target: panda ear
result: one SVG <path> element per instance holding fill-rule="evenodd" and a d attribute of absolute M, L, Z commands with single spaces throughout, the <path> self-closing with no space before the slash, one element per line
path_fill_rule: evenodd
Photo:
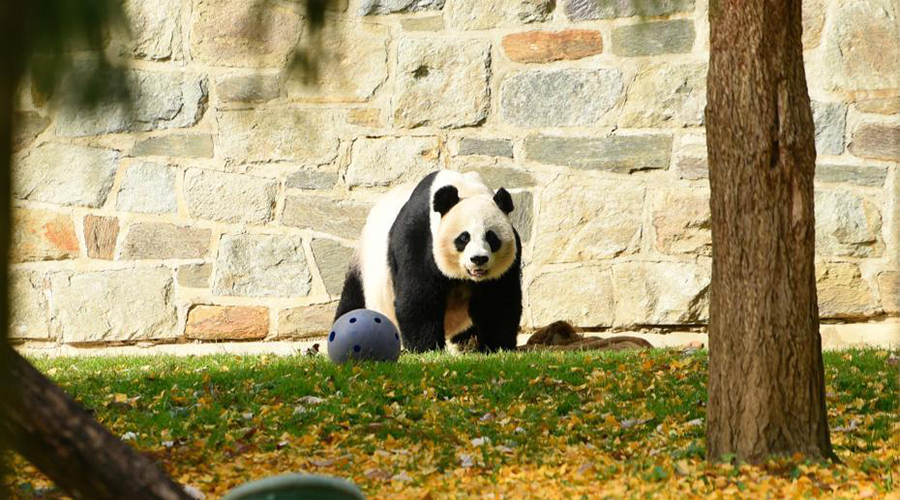
<path fill-rule="evenodd" d="M 441 188 L 434 194 L 433 203 L 433 210 L 439 212 L 443 216 L 459 202 L 458 191 L 456 187 L 449 185 Z"/>
<path fill-rule="evenodd" d="M 507 215 L 511 213 L 514 209 L 514 205 L 511 196 L 505 189 L 501 187 L 496 193 L 493 199 L 500 209 Z"/>

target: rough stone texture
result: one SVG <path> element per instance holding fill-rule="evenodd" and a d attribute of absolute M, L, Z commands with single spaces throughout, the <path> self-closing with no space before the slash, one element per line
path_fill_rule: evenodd
<path fill-rule="evenodd" d="M 656 246 L 658 251 L 668 254 L 682 254 L 711 255 L 711 231 L 709 193 L 705 190 L 687 191 L 677 190 L 670 190 L 665 192 L 654 201 L 653 223 L 656 233 Z"/>
<path fill-rule="evenodd" d="M 212 272 L 212 264 L 207 263 L 201 264 L 190 264 L 177 267 L 176 279 L 179 286 L 191 288 L 208 288 L 210 284 L 210 280 Z"/>
<path fill-rule="evenodd" d="M 817 101 L 811 103 L 815 127 L 816 152 L 821 155 L 840 155 L 844 150 L 844 134 L 847 108 L 846 104 L 834 102 L 829 103 Z"/>
<path fill-rule="evenodd" d="M 327 30 L 321 35 L 322 47 L 317 50 L 316 56 L 319 60 L 317 79 L 313 84 L 306 84 L 305 71 L 298 69 L 286 83 L 287 93 L 290 98 L 320 102 L 361 102 L 369 99 L 387 78 L 387 67 L 389 31 L 387 27 L 370 24 L 343 24 L 332 30 Z"/>
<path fill-rule="evenodd" d="M 266 307 L 198 305 L 191 308 L 188 313 L 185 331 L 185 336 L 190 339 L 209 340 L 257 340 L 265 338 L 268 334 L 269 326 L 269 313 Z"/>
<path fill-rule="evenodd" d="M 316 196 L 304 195 L 295 196 L 287 195 L 284 210 L 282 217 L 282 223 L 288 226 L 311 229 L 316 231 L 350 239 L 358 238 L 366 218 L 371 207 L 367 204 L 349 201 L 338 201 L 333 199 Z"/>
<path fill-rule="evenodd" d="M 836 3 L 829 13 L 830 18 L 825 38 L 823 63 L 812 71 L 810 80 L 824 86 L 826 90 L 844 91 L 900 88 L 900 23 L 897 0 L 848 0 Z"/>
<path fill-rule="evenodd" d="M 333 323 L 335 313 L 337 306 L 336 302 L 317 305 L 300 307 L 282 310 L 279 315 L 278 338 L 294 338 L 299 339 L 315 337 L 323 337 L 327 335 Z"/>
<path fill-rule="evenodd" d="M 308 295 L 310 291 L 311 276 L 304 253 L 301 237 L 294 235 L 226 234 L 220 238 L 218 256 L 214 267 L 215 271 L 213 289 L 216 295 L 258 297 L 300 297 Z"/>
<path fill-rule="evenodd" d="M 608 268 L 593 266 L 542 273 L 528 286 L 534 325 L 540 326 L 561 320 L 568 321 L 574 325 L 582 327 L 612 326 L 614 318 L 615 300 L 611 273 Z"/>
<path fill-rule="evenodd" d="M 155 267 L 93 272 L 73 273 L 68 271 L 51 274 L 51 328 L 52 336 L 65 343 L 83 343 L 107 341 L 129 341 L 168 338 L 176 337 L 177 314 L 173 296 L 172 271 L 164 267 Z"/>
<path fill-rule="evenodd" d="M 848 183 L 862 186 L 879 187 L 883 186 L 887 177 L 888 172 L 887 167 L 879 166 L 861 166 L 830 164 L 817 164 L 815 178 L 817 182 L 840 183 Z"/>
<path fill-rule="evenodd" d="M 555 6 L 555 0 L 496 0 L 490 1 L 474 0 L 446 0 L 444 15 L 448 28 L 464 30 L 481 30 L 499 27 L 516 26 L 530 23 L 547 21 L 550 17 Z"/>
<path fill-rule="evenodd" d="M 327 189 L 332 187 L 337 183 L 338 177 L 337 172 L 320 171 L 312 170 L 301 170 L 289 175 L 286 180 L 285 185 L 287 188 L 298 189 Z"/>
<path fill-rule="evenodd" d="M 510 215 L 510 219 L 514 227 L 519 233 L 522 243 L 526 244 L 530 241 L 533 229 L 534 223 L 533 193 L 525 191 L 511 194 L 514 206 L 514 210 Z"/>
<path fill-rule="evenodd" d="M 141 162 L 128 166 L 117 196 L 117 209 L 130 212 L 153 213 L 159 214 L 166 213 L 175 213 L 177 209 L 175 186 L 176 169 L 168 166 L 147 162 Z"/>
<path fill-rule="evenodd" d="M 443 16 L 430 16 L 428 17 L 400 19 L 401 28 L 406 31 L 438 31 L 444 28 Z"/>
<path fill-rule="evenodd" d="M 542 210 L 537 222 L 537 237 L 534 252 L 534 259 L 550 263 L 574 262 L 613 258 L 617 256 L 635 253 L 639 247 L 641 233 L 645 188 L 627 183 L 589 179 L 575 176 L 558 178 L 547 185 L 541 195 Z M 565 199 L 565 203 L 557 202 Z"/>
<path fill-rule="evenodd" d="M 691 324 L 705 323 L 708 317 L 710 272 L 708 267 L 690 263 L 660 262 L 628 262 L 614 265 L 613 272 L 616 294 L 615 324 L 619 326 L 641 325 L 646 324 L 656 325 Z"/>
<path fill-rule="evenodd" d="M 878 312 L 878 307 L 875 303 L 869 286 L 862 278 L 859 268 L 856 264 L 848 263 L 830 263 L 816 262 L 816 279 L 819 309 L 820 316 L 824 318 L 856 318 L 873 315 Z"/>
<path fill-rule="evenodd" d="M 612 33 L 612 52 L 616 55 L 629 57 L 634 56 L 646 56 L 670 53 L 683 53 L 691 51 L 696 34 L 693 22 L 687 19 L 676 20 L 621 26 L 614 29 Z"/>
<path fill-rule="evenodd" d="M 14 131 L 12 141 L 14 149 L 25 147 L 32 143 L 38 135 L 48 128 L 50 120 L 35 112 L 27 111 L 29 112 L 15 112 L 13 116 L 14 124 Z"/>
<path fill-rule="evenodd" d="M 861 197 L 845 191 L 833 190 L 817 190 L 815 194 L 816 250 L 818 255 L 861 257 L 879 257 L 883 251 L 883 245 L 880 241 L 879 235 L 881 231 L 881 217 L 878 210 L 872 203 Z"/>
<path fill-rule="evenodd" d="M 467 138 L 462 138 L 459 143 L 458 155 L 462 156 L 473 155 L 504 157 L 513 158 L 513 147 L 511 141 L 504 139 L 489 139 Z"/>
<path fill-rule="evenodd" d="M 217 117 L 219 132 L 217 148 L 226 159 L 242 162 L 296 161 L 305 163 L 324 164 L 336 158 L 339 141 L 336 128 L 336 119 L 333 113 L 319 109 L 289 109 L 260 109 L 220 111 Z"/>
<path fill-rule="evenodd" d="M 867 158 L 894 161 L 900 161 L 900 125 L 863 124 L 854 131 L 849 148 L 850 152 L 856 156 Z"/>
<path fill-rule="evenodd" d="M 473 168 L 469 167 L 465 167 L 458 169 L 462 172 L 474 171 L 479 173 L 488 186 L 496 190 L 501 187 L 508 189 L 532 187 L 536 185 L 536 181 L 530 172 L 520 168 L 491 166 Z"/>
<path fill-rule="evenodd" d="M 708 161 L 706 157 L 690 156 L 680 156 L 675 159 L 674 168 L 680 179 L 694 180 L 707 179 L 709 174 L 708 167 Z"/>
<path fill-rule="evenodd" d="M 378 108 L 353 108 L 348 111 L 347 116 L 347 123 L 353 125 L 363 127 L 369 127 L 373 128 L 382 126 L 382 121 L 381 117 L 382 111 Z"/>
<path fill-rule="evenodd" d="M 298 42 L 301 29 L 301 19 L 293 9 L 277 6 L 266 0 L 194 0 L 191 33 L 191 51 L 194 58 L 211 65 L 238 67 L 282 67 Z"/>
<path fill-rule="evenodd" d="M 532 31 L 507 35 L 502 40 L 502 45 L 505 53 L 510 60 L 521 63 L 544 63 L 562 60 L 576 60 L 602 53 L 603 47 L 602 35 L 599 31 L 589 30 L 571 29 L 557 32 Z"/>
<path fill-rule="evenodd" d="M 204 113 L 207 100 L 207 82 L 204 76 L 185 71 L 164 72 L 140 70 L 129 70 L 126 75 L 131 88 L 132 104 L 131 112 L 122 102 L 102 102 L 92 110 L 88 111 L 80 107 L 67 104 L 75 101 L 73 94 L 79 89 L 85 76 L 78 76 L 78 72 L 61 87 L 68 90 L 59 93 L 57 100 L 59 109 L 55 123 L 56 134 L 60 136 L 82 136 L 188 127 L 197 123 Z M 107 94 L 116 94 L 115 82 L 111 82 Z M 77 70 L 83 72 L 95 71 L 90 67 Z"/>
<path fill-rule="evenodd" d="M 312 251 L 320 274 L 325 285 L 326 291 L 329 295 L 336 296 L 340 295 L 350 259 L 354 252 L 354 250 L 332 240 L 320 239 L 314 239 L 311 244 Z"/>
<path fill-rule="evenodd" d="M 13 197 L 21 199 L 53 203 L 61 205 L 75 205 L 93 208 L 100 207 L 105 201 L 112 186 L 119 159 L 118 152 L 100 149 L 51 143 L 45 143 L 27 152 L 15 161 L 16 169 L 13 185 Z"/>
<path fill-rule="evenodd" d="M 637 75 L 634 82 L 629 86 L 628 96 L 619 119 L 619 126 L 634 128 L 699 126 L 703 124 L 706 101 L 706 79 L 707 67 L 706 63 L 676 65 L 660 63 L 646 66 Z"/>
<path fill-rule="evenodd" d="M 359 15 L 363 16 L 368 15 L 378 15 L 398 13 L 407 13 L 428 10 L 441 10 L 444 6 L 445 0 L 361 0 L 359 11 Z"/>
<path fill-rule="evenodd" d="M 598 19 L 609 19 L 621 17 L 639 16 L 643 17 L 667 15 L 682 12 L 689 12 L 694 10 L 694 0 L 660 0 L 648 1 L 622 0 L 562 0 L 566 16 L 571 20 L 576 21 Z"/>
<path fill-rule="evenodd" d="M 130 152 L 130 156 L 166 156 L 190 158 L 212 158 L 214 153 L 213 140 L 212 136 L 208 134 L 199 134 L 189 133 L 152 137 L 138 141 Z"/>
<path fill-rule="evenodd" d="M 900 273 L 893 271 L 889 271 L 878 274 L 878 284 L 884 312 L 888 314 L 896 314 L 900 313 Z"/>
<path fill-rule="evenodd" d="M 588 170 L 599 170 L 620 173 L 628 173 L 641 170 L 664 169 L 668 168 L 671 153 L 672 137 L 667 135 L 642 135 L 638 136 L 572 137 L 529 136 L 525 142 L 525 153 L 528 160 L 545 164 L 565 166 Z"/>
<path fill-rule="evenodd" d="M 276 180 L 259 177 L 199 169 L 188 169 L 185 174 L 184 184 L 185 188 L 185 200 L 192 217 L 229 222 L 240 222 L 254 224 L 261 224 L 272 220 L 278 188 Z"/>
<path fill-rule="evenodd" d="M 120 228 L 118 218 L 101 216 L 86 215 L 83 222 L 84 228 L 84 237 L 87 248 L 87 254 L 90 259 L 113 260 L 115 253 L 117 240 Z"/>
<path fill-rule="evenodd" d="M 418 180 L 428 173 L 439 168 L 439 143 L 436 137 L 383 137 L 379 138 L 360 138 L 353 143 L 351 161 L 345 175 L 345 181 L 350 186 L 385 186 L 404 181 Z"/>
<path fill-rule="evenodd" d="M 45 291 L 45 279 L 42 273 L 24 270 L 12 270 L 9 274 L 9 297 L 11 302 L 9 324 L 9 338 L 14 339 L 48 339 L 50 335 L 49 329 L 48 300 Z"/>
<path fill-rule="evenodd" d="M 209 250 L 211 239 L 211 231 L 207 229 L 182 226 L 166 223 L 147 222 L 133 224 L 126 234 L 119 260 L 164 259 L 195 259 L 205 257 Z"/>
<path fill-rule="evenodd" d="M 392 100 L 394 124 L 399 127 L 412 128 L 422 126 L 432 126 L 446 128 L 456 128 L 481 123 L 487 116 L 490 105 L 489 79 L 490 75 L 490 43 L 475 40 L 417 39 L 407 38 L 400 40 L 397 51 L 397 70 L 394 95 Z"/>
<path fill-rule="evenodd" d="M 597 123 L 616 103 L 623 91 L 622 73 L 618 70 L 611 69 L 583 70 L 579 69 L 527 71 L 513 74 L 502 81 L 500 89 L 500 116 L 505 122 L 522 127 L 547 127 L 589 125 Z"/>
<path fill-rule="evenodd" d="M 802 43 L 804 49 L 814 48 L 820 44 L 821 37 L 825 19 L 825 11 L 824 0 L 802 0 L 802 24 L 803 28 Z"/>
<path fill-rule="evenodd" d="M 281 74 L 272 74 L 260 73 L 248 75 L 224 75 L 216 79 L 217 96 L 220 101 L 227 103 L 235 102 L 261 104 L 280 97 L 283 85 Z"/>
<path fill-rule="evenodd" d="M 900 97 L 892 97 L 888 98 L 880 98 L 864 99 L 855 103 L 855 107 L 860 111 L 866 113 L 872 113 L 886 115 L 891 115 L 900 114 Z"/>
<path fill-rule="evenodd" d="M 131 44 L 130 48 L 133 55 L 138 58 L 152 60 L 163 60 L 180 59 L 182 51 L 181 26 L 179 20 L 181 16 L 181 0 L 160 0 L 149 2 L 142 0 L 126 0 L 124 4 L 124 10 L 129 22 Z"/>
<path fill-rule="evenodd" d="M 79 256 L 79 245 L 71 215 L 35 209 L 16 209 L 13 213 L 14 223 L 10 253 L 10 261 L 14 263 L 24 262 L 73 259 Z"/>

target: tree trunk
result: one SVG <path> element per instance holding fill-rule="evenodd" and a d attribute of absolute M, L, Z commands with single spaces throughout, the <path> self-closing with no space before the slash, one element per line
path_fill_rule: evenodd
<path fill-rule="evenodd" d="M 815 167 L 814 129 L 802 57 L 801 0 L 711 0 L 710 5 L 710 57 L 706 119 L 710 175 L 713 254 L 709 330 L 710 365 L 707 435 L 708 459 L 717 460 L 727 453 L 750 462 L 760 462 L 770 455 L 799 453 L 821 457 L 832 457 L 827 420 L 814 264 L 815 247 L 813 183 Z"/>
<path fill-rule="evenodd" d="M 147 456 L 137 453 L 98 423 L 73 400 L 10 348 L 6 354 L 16 393 L 8 409 L 8 414 L 0 424 L 0 433 L 4 434 L 14 448 L 64 490 L 77 499 L 92 500 L 191 500 L 190 496 L 178 484 L 174 482 Z"/>

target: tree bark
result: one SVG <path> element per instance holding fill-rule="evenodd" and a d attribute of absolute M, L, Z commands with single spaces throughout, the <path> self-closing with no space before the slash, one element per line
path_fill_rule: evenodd
<path fill-rule="evenodd" d="M 137 453 L 98 423 L 73 400 L 10 348 L 6 353 L 7 365 L 15 382 L 15 396 L 8 408 L 8 414 L 0 424 L 0 433 L 4 434 L 16 450 L 76 499 L 93 500 L 191 500 L 190 496 L 147 456 Z"/>
<path fill-rule="evenodd" d="M 813 183 L 815 164 L 814 128 L 804 69 L 801 39 L 801 0 L 711 0 L 710 5 L 710 56 L 706 121 L 709 158 L 713 252 L 709 330 L 710 361 L 707 436 L 707 459 L 718 460 L 728 453 L 748 462 L 759 462 L 771 455 L 800 453 L 815 457 L 833 457 L 827 422 L 814 264 L 815 248 Z"/>

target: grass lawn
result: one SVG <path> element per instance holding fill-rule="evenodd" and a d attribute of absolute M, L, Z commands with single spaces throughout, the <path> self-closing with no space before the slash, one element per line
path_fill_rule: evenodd
<path fill-rule="evenodd" d="M 352 479 L 372 498 L 396 499 L 491 498 L 842 498 L 900 498 L 900 427 L 897 372 L 885 350 L 850 350 L 825 354 L 827 393 L 832 439 L 843 464 L 813 463 L 796 456 L 774 460 L 762 466 L 705 464 L 704 440 L 707 352 L 656 351 L 637 353 L 513 353 L 491 356 L 405 355 L 398 364 L 333 365 L 324 358 L 252 356 L 37 359 L 36 364 L 83 404 L 95 410 L 98 420 L 142 450 L 158 458 L 177 480 L 196 487 L 212 499 L 251 479 L 289 472 L 330 474 Z M 14 486 L 18 498 L 63 498 L 42 475 L 17 458 Z"/>

